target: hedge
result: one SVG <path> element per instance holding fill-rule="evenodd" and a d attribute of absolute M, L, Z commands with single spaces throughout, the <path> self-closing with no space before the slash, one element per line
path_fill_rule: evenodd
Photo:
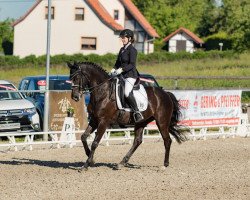
<path fill-rule="evenodd" d="M 138 65 L 169 62 L 178 60 L 178 61 L 182 60 L 201 59 L 211 58 L 213 59 L 238 57 L 238 54 L 232 51 L 198 51 L 192 54 L 185 52 L 174 53 L 164 52 L 157 52 L 146 55 L 141 53 L 138 54 Z M 95 54 L 85 55 L 81 54 L 67 55 L 63 54 L 59 55 L 51 56 L 51 65 L 64 65 L 68 62 L 76 61 L 77 62 L 85 62 L 83 61 L 93 62 L 105 67 L 112 67 L 114 64 L 117 56 L 114 54 L 107 54 L 102 56 Z M 31 55 L 23 58 L 19 58 L 18 56 L 0 56 L 0 67 L 18 67 L 23 66 L 21 67 L 30 66 L 44 66 L 46 63 L 46 57 L 45 55 L 37 57 L 35 55 Z"/>
<path fill-rule="evenodd" d="M 223 50 L 227 50 L 232 49 L 232 47 L 234 39 L 226 33 L 224 32 L 220 32 L 213 35 L 207 36 L 209 37 L 204 38 L 206 49 L 207 50 L 215 50 L 220 48 L 219 45 L 219 43 L 223 43 Z"/>

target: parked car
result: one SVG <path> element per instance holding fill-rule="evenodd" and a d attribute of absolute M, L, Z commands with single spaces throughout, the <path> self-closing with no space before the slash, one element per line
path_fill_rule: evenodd
<path fill-rule="evenodd" d="M 33 103 L 32 103 L 24 98 L 22 94 L 19 92 L 14 92 L 12 91 L 17 91 L 17 88 L 11 83 L 7 81 L 1 80 L 0 81 L 0 131 L 15 131 L 19 130 L 24 131 L 28 130 L 33 131 L 39 131 L 40 129 L 40 125 L 39 116 Z"/>
<path fill-rule="evenodd" d="M 44 92 L 34 92 L 34 90 L 45 90 L 46 82 L 46 76 L 30 76 L 23 78 L 19 84 L 19 90 L 27 90 L 27 92 L 22 92 L 26 97 L 29 101 L 33 102 L 38 112 L 40 117 L 40 121 L 41 125 L 43 125 L 44 113 Z M 71 83 L 69 80 L 69 76 L 65 75 L 52 75 L 48 78 L 50 79 L 49 84 L 49 89 L 52 90 L 71 90 Z M 89 102 L 89 95 L 85 95 L 85 103 L 88 104 Z"/>

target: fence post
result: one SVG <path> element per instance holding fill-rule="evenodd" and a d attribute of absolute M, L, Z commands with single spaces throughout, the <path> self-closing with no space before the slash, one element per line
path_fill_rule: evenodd
<path fill-rule="evenodd" d="M 175 83 L 174 89 L 178 89 L 178 79 L 176 79 L 178 78 L 174 79 Z"/>

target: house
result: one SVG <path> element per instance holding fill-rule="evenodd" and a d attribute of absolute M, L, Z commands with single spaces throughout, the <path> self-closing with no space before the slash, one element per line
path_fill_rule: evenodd
<path fill-rule="evenodd" d="M 173 53 L 181 51 L 184 51 L 192 53 L 198 48 L 203 47 L 201 46 L 205 43 L 199 37 L 189 30 L 185 28 L 181 27 L 163 39 L 163 41 L 167 43 L 168 47 L 168 51 Z"/>
<path fill-rule="evenodd" d="M 138 51 L 146 54 L 154 52 L 154 47 L 153 40 L 159 36 L 155 30 L 140 12 L 131 0 L 69 0 L 65 1 L 52 1 L 51 16 L 51 42 L 50 49 L 51 55 L 62 54 L 67 54 L 69 55 L 78 53 L 87 54 L 97 54 L 102 55 L 108 53 L 113 53 L 117 54 L 122 44 L 118 36 L 121 30 L 128 28 L 133 30 L 135 34 L 135 46 Z M 27 13 L 19 19 L 13 23 L 14 31 L 14 45 L 13 54 L 22 57 L 24 57 L 32 54 L 38 56 L 46 54 L 47 27 L 48 7 L 48 1 L 41 0 L 37 0 Z"/>

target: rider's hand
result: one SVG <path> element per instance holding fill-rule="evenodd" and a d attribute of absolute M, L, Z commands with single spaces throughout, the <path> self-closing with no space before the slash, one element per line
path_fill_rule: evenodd
<path fill-rule="evenodd" d="M 123 69 L 122 68 L 118 68 L 115 73 L 118 75 L 122 73 L 123 71 Z"/>

